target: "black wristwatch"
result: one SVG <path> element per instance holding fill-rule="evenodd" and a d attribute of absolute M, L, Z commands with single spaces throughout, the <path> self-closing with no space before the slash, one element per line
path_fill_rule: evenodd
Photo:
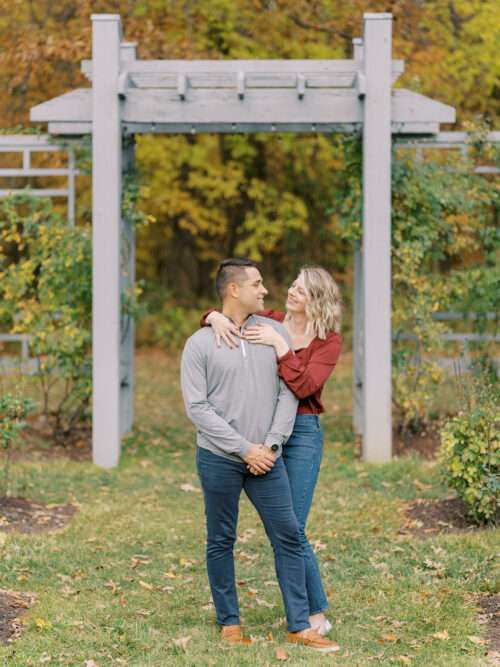
<path fill-rule="evenodd" d="M 270 448 L 273 452 L 277 452 L 279 449 L 279 445 L 275 443 L 271 445 Z"/>

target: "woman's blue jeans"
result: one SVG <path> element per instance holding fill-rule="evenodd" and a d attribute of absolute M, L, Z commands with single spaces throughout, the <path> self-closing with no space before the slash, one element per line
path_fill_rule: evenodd
<path fill-rule="evenodd" d="M 315 553 L 305 534 L 305 529 L 319 472 L 323 449 L 323 433 L 318 414 L 298 414 L 296 419 L 291 437 L 283 448 L 283 458 L 287 470 L 292 496 L 293 508 L 299 524 L 299 531 L 304 555 L 307 593 L 308 597 L 310 614 L 316 614 L 326 610 L 329 606 L 322 583 L 317 560 Z"/>

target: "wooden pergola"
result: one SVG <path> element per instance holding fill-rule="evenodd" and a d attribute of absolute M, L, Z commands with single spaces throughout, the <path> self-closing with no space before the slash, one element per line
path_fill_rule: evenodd
<path fill-rule="evenodd" d="M 134 252 L 129 252 L 126 267 L 119 261 L 124 242 L 134 248 L 133 227 L 121 217 L 122 175 L 133 162 L 133 138 L 134 134 L 292 132 L 300 133 L 363 132 L 363 242 L 355 257 L 354 358 L 355 428 L 363 434 L 363 458 L 369 462 L 387 462 L 392 456 L 391 388 L 391 137 L 436 137 L 441 123 L 455 122 L 455 109 L 408 90 L 392 88 L 404 68 L 404 62 L 392 59 L 392 14 L 370 12 L 364 15 L 363 39 L 354 39 L 352 60 L 137 60 L 135 44 L 123 41 L 119 15 L 93 14 L 92 61 L 84 61 L 81 67 L 92 83 L 92 88 L 75 90 L 36 106 L 31 111 L 31 121 L 48 123 L 49 134 L 69 136 L 92 134 L 93 264 L 93 462 L 108 468 L 119 462 L 121 437 L 133 423 L 133 368 L 134 334 L 133 325 L 122 336 L 120 320 L 122 290 L 134 280 Z"/>

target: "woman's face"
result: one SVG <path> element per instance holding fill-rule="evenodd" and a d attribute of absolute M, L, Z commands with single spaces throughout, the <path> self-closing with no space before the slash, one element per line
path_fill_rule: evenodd
<path fill-rule="evenodd" d="M 288 289 L 288 297 L 286 303 L 287 311 L 295 313 L 305 313 L 308 300 L 303 275 L 301 272 L 296 279 Z"/>

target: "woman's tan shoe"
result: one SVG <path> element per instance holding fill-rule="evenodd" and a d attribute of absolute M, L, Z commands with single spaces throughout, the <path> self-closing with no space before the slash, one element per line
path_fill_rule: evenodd
<path fill-rule="evenodd" d="M 227 625 L 221 627 L 221 640 L 224 641 L 235 644 L 246 645 L 250 645 L 252 642 L 252 640 L 242 634 L 240 625 Z"/>
<path fill-rule="evenodd" d="M 289 632 L 287 635 L 287 641 L 289 642 L 307 647 L 322 653 L 328 653 L 335 652 L 340 650 L 340 646 L 335 642 L 327 639 L 322 636 L 316 631 L 311 628 L 306 628 L 308 629 L 293 633 Z"/>

